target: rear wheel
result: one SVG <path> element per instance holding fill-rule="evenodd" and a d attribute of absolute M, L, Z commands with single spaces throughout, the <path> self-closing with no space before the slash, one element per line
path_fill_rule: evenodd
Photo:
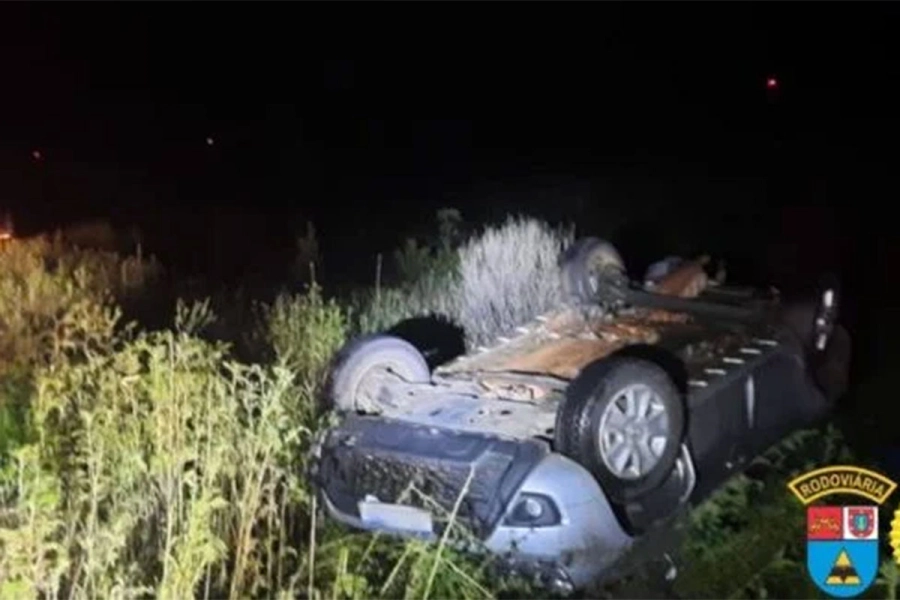
<path fill-rule="evenodd" d="M 681 395 L 664 370 L 655 364 L 645 360 L 632 358 L 601 359 L 588 366 L 569 386 L 567 396 L 559 409 L 555 431 L 555 449 L 580 463 L 592 473 L 612 500 L 621 504 L 633 501 L 662 484 L 675 466 L 685 429 L 685 412 Z"/>
<path fill-rule="evenodd" d="M 429 383 L 431 371 L 421 353 L 409 343 L 397 337 L 381 334 L 361 337 L 350 342 L 337 355 L 330 372 L 326 389 L 326 398 L 334 408 L 341 412 L 379 413 L 392 406 L 391 397 L 391 385 L 399 383 Z"/>
<path fill-rule="evenodd" d="M 619 253 L 612 244 L 598 238 L 588 237 L 579 240 L 564 252 L 560 259 L 563 290 L 570 299 L 582 304 L 599 303 L 605 305 L 621 303 L 624 299 L 628 281 L 624 263 Z"/>

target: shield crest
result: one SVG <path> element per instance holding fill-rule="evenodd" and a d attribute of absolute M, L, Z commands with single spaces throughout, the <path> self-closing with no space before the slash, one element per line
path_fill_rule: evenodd
<path fill-rule="evenodd" d="M 840 598 L 852 598 L 862 593 L 871 586 L 875 579 L 879 562 L 878 513 L 876 505 L 864 506 L 811 506 L 807 508 L 807 567 L 809 574 L 818 587 L 828 595 Z"/>

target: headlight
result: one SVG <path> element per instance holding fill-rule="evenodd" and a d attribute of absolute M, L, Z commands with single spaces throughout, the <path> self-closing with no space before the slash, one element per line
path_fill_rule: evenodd
<path fill-rule="evenodd" d="M 557 525 L 561 522 L 560 513 L 552 499 L 544 495 L 529 493 L 523 493 L 517 499 L 512 509 L 507 515 L 503 525 L 515 527 L 545 527 Z"/>

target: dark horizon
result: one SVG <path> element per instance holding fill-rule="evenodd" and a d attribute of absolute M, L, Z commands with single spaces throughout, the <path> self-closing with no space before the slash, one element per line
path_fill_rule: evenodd
<path fill-rule="evenodd" d="M 829 4 L 795 5 L 790 11 L 767 5 L 604 4 L 564 4 L 551 17 L 532 4 L 502 5 L 496 16 L 443 5 L 267 4 L 251 12 L 223 3 L 190 12 L 167 5 L 9 5 L 4 7 L 4 133 L 0 188 L 21 232 L 34 232 L 81 220 L 102 219 L 143 228 L 147 247 L 175 267 L 240 276 L 290 258 L 294 235 L 314 221 L 331 272 L 360 280 L 372 271 L 359 257 L 392 250 L 407 234 L 429 227 L 437 207 L 454 206 L 473 224 L 521 211 L 556 221 L 576 221 L 585 233 L 605 233 L 609 222 L 631 222 L 631 230 L 657 231 L 677 223 L 697 246 L 711 246 L 748 263 L 771 251 L 753 245 L 799 244 L 807 265 L 837 261 L 851 275 L 882 250 L 877 240 L 891 234 L 889 223 L 860 213 L 891 194 L 897 102 L 892 31 L 899 10 L 890 5 L 863 5 L 851 15 Z M 661 237 L 649 235 L 645 253 L 668 252 Z M 791 258 L 762 264 L 790 271 Z M 776 92 L 765 86 L 767 77 L 777 77 Z M 619 228 L 622 238 L 642 236 Z M 820 25 L 808 25 L 812 9 Z"/>

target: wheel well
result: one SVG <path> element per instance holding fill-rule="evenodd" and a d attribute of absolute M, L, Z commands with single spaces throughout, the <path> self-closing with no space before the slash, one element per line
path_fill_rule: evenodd
<path fill-rule="evenodd" d="M 465 353 L 465 332 L 458 324 L 445 317 L 437 316 L 421 316 L 405 319 L 395 324 L 384 333 L 401 338 L 413 345 L 423 356 L 431 370 L 458 357 Z"/>
<path fill-rule="evenodd" d="M 633 344 L 620 349 L 610 354 L 610 358 L 620 357 L 641 359 L 655 364 L 664 370 L 682 395 L 686 394 L 688 389 L 688 374 L 684 362 L 672 352 L 657 345 L 645 344 Z"/>

